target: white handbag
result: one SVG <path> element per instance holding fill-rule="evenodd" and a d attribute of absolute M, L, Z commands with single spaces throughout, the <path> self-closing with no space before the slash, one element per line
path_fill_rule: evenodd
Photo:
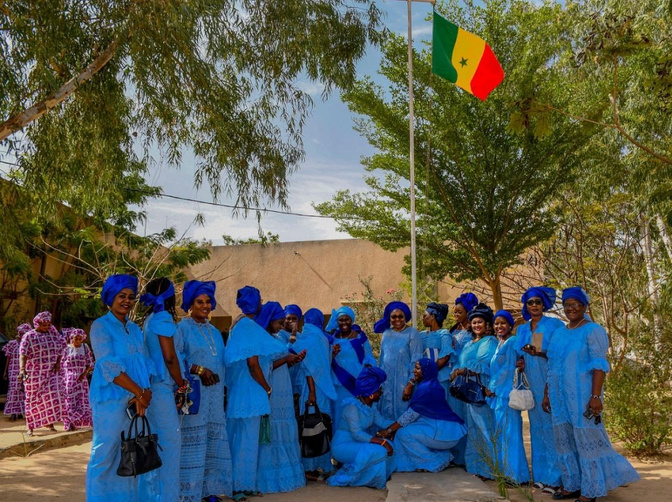
<path fill-rule="evenodd" d="M 529 383 L 524 372 L 520 372 L 517 368 L 514 373 L 513 386 L 509 396 L 509 406 L 513 409 L 522 411 L 534 408 L 535 404 L 533 393 L 530 389 Z M 519 374 L 521 378 L 519 383 Z"/>

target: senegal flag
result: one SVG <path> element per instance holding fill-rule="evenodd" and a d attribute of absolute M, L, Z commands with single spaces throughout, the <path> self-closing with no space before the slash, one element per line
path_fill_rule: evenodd
<path fill-rule="evenodd" d="M 497 59 L 488 44 L 483 40 L 451 23 L 434 11 L 433 20 L 433 36 L 432 69 L 433 73 L 454 83 L 458 86 L 483 100 L 500 84 L 504 77 L 504 73 Z"/>

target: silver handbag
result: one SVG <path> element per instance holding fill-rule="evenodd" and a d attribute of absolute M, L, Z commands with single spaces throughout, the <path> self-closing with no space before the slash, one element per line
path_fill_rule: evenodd
<path fill-rule="evenodd" d="M 530 389 L 529 383 L 524 372 L 520 372 L 517 367 L 514 374 L 512 391 L 510 391 L 509 398 L 509 406 L 513 409 L 522 411 L 534 408 L 535 404 L 533 393 Z M 521 378 L 519 380 L 519 374 Z"/>

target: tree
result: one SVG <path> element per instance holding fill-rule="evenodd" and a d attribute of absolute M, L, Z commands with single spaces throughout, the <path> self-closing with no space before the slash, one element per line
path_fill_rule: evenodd
<path fill-rule="evenodd" d="M 301 88 L 300 79 L 307 79 L 324 85 L 323 98 L 335 87 L 347 88 L 352 82 L 356 63 L 363 55 L 368 42 L 377 43 L 380 14 L 372 0 L 240 0 L 168 0 L 160 2 L 134 2 L 126 0 L 44 1 L 5 0 L 0 7 L 0 81 L 4 82 L 0 100 L 0 142 L 18 161 L 17 180 L 29 190 L 40 194 L 35 207 L 47 215 L 57 200 L 65 203 L 81 214 L 99 213 L 110 218 L 130 189 L 144 189 L 128 178 L 143 178 L 153 145 L 158 147 L 169 163 L 179 165 L 185 148 L 191 150 L 198 159 L 195 178 L 198 185 L 207 180 L 214 196 L 232 194 L 243 209 L 267 199 L 284 205 L 287 193 L 287 174 L 297 166 L 303 155 L 301 131 L 313 100 Z"/>
<path fill-rule="evenodd" d="M 275 244 L 280 242 L 279 234 L 274 234 L 270 231 L 265 234 L 261 233 L 260 234 L 259 238 L 237 239 L 230 236 L 226 234 L 222 235 L 224 241 L 224 245 L 232 245 L 255 244 L 260 244 L 264 247 Z"/>
<path fill-rule="evenodd" d="M 571 95 L 561 87 L 563 77 L 551 58 L 568 44 L 562 22 L 557 21 L 564 15 L 560 5 L 537 6 L 521 0 L 497 0 L 480 7 L 469 1 L 465 8 L 452 1 L 443 7 L 453 22 L 487 40 L 506 72 L 504 82 L 482 103 L 450 83 L 432 75 L 430 50 L 414 54 L 416 128 L 415 143 L 419 273 L 439 280 L 448 275 L 459 281 L 479 279 L 488 287 L 498 308 L 502 306 L 501 276 L 504 270 L 520 262 L 523 251 L 553 235 L 554 217 L 546 205 L 571 178 L 581 149 L 589 136 L 589 125 L 564 119 L 542 120 L 519 113 L 517 103 L 524 96 L 554 93 L 569 101 Z M 386 90 L 366 77 L 343 96 L 351 109 L 365 117 L 356 122 L 356 128 L 379 152 L 363 161 L 366 171 L 384 173 L 384 178 L 370 175 L 365 179 L 371 190 L 363 195 L 340 190 L 331 202 L 317 205 L 318 212 L 335 217 L 341 229 L 356 237 L 372 240 L 386 249 L 395 250 L 409 245 L 409 154 L 406 47 L 403 38 L 391 35 L 384 45 L 380 72 L 390 83 Z"/>

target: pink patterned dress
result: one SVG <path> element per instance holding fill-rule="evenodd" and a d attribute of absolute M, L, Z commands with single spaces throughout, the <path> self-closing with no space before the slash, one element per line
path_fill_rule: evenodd
<path fill-rule="evenodd" d="M 61 362 L 61 367 L 64 385 L 64 427 L 67 431 L 71 426 L 78 427 L 92 427 L 92 414 L 89 401 L 89 385 L 86 377 L 79 381 L 79 377 L 87 368 L 95 365 L 92 351 L 85 343 L 77 347 L 69 344 L 63 351 Z"/>
<path fill-rule="evenodd" d="M 10 340 L 2 349 L 9 361 L 8 374 L 8 391 L 4 411 L 4 415 L 11 415 L 24 414 L 25 404 L 25 396 L 22 382 L 17 380 L 19 372 L 19 340 Z"/>
<path fill-rule="evenodd" d="M 25 367 L 26 372 L 25 391 L 25 405 L 27 428 L 31 430 L 63 420 L 64 410 L 62 400 L 62 381 L 60 372 L 54 372 L 54 367 L 66 346 L 65 338 L 52 326 L 47 332 L 29 331 L 23 338 L 20 344 L 20 355 L 28 356 Z"/>

